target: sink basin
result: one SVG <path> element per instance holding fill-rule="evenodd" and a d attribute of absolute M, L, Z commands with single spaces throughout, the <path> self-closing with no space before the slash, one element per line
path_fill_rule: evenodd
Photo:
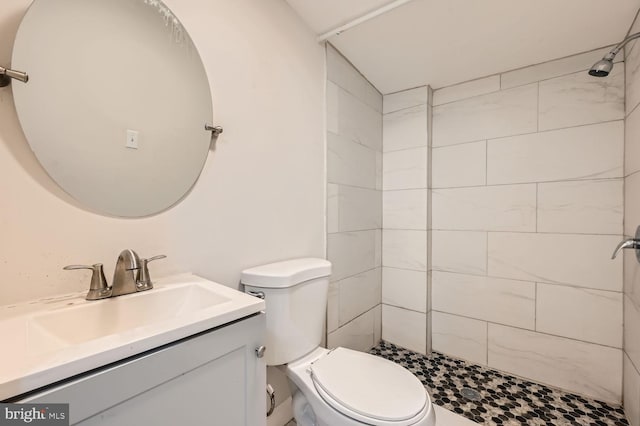
<path fill-rule="evenodd" d="M 84 293 L 51 298 L 12 306 L 0 306 L 0 334 L 8 344 L 3 346 L 0 365 L 0 402 L 68 378 L 229 323 L 260 312 L 265 308 L 264 301 L 227 287 L 190 274 L 158 279 L 153 290 L 97 301 L 85 301 Z"/>
<path fill-rule="evenodd" d="M 37 336 L 39 332 L 54 338 L 65 344 L 77 344 L 116 334 L 127 333 L 137 328 L 151 325 L 174 319 L 230 301 L 231 299 L 216 292 L 214 287 L 205 287 L 195 282 L 171 287 L 158 288 L 148 291 L 104 300 L 35 315 L 29 323 L 32 333 Z"/>

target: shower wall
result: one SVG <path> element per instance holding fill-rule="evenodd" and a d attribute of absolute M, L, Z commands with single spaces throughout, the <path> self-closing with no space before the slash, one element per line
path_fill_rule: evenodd
<path fill-rule="evenodd" d="M 624 180 L 625 184 L 625 213 L 624 230 L 626 236 L 633 236 L 640 221 L 640 110 L 638 106 L 640 102 L 640 44 L 634 42 L 625 49 L 626 89 L 625 154 Z M 628 419 L 632 426 L 640 426 L 640 287 L 640 266 L 635 257 L 633 250 L 626 250 L 624 254 L 624 374 L 624 406 Z M 640 28 L 634 28 L 633 32 L 640 31 Z"/>
<path fill-rule="evenodd" d="M 381 337 L 381 237 L 382 215 L 381 177 L 382 159 L 382 95 L 345 59 L 332 46 L 327 45 L 327 139 L 328 151 L 327 160 L 328 198 L 327 202 L 328 258 L 333 264 L 328 303 L 327 320 L 327 347 L 341 346 L 366 351 L 378 343 Z"/>
<path fill-rule="evenodd" d="M 384 96 L 383 114 L 383 213 L 382 300 L 383 304 L 382 319 L 382 336 L 384 340 L 420 353 L 427 353 L 429 341 L 429 290 L 428 281 L 429 259 L 429 173 L 430 151 L 429 136 L 430 98 L 431 92 L 427 86 Z"/>
<path fill-rule="evenodd" d="M 603 52 L 590 52 L 433 91 L 432 217 L 432 316 L 433 350 L 441 352 L 606 401 L 621 402 L 622 381 L 622 259 L 610 260 L 611 252 L 621 238 L 623 225 L 624 67 L 618 64 L 607 79 L 592 78 L 585 72 Z"/>

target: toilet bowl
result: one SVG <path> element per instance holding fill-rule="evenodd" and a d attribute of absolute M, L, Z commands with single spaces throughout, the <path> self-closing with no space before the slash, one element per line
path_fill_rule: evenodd
<path fill-rule="evenodd" d="M 428 394 L 417 377 L 400 365 L 373 355 L 339 347 L 331 350 L 320 347 L 326 314 L 327 295 L 331 264 L 324 259 L 306 258 L 280 262 L 248 269 L 242 272 L 241 281 L 246 292 L 265 299 L 267 328 L 266 359 L 267 365 L 276 366 L 284 370 L 292 386 L 294 416 L 299 426 L 354 426 L 361 425 L 384 426 L 435 426 L 435 413 Z"/>
<path fill-rule="evenodd" d="M 406 369 L 390 361 L 372 355 L 343 348 L 337 348 L 331 351 L 323 348 L 318 348 L 311 353 L 287 365 L 285 372 L 293 385 L 294 415 L 299 426 L 356 426 L 360 425 L 393 426 L 435 426 L 435 414 L 428 394 L 418 379 Z"/>

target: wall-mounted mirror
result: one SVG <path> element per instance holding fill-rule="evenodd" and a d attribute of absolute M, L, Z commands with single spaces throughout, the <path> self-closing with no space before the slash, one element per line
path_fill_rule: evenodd
<path fill-rule="evenodd" d="M 212 122 L 212 103 L 208 80 L 199 54 L 183 26 L 160 0 L 34 0 L 21 23 L 14 46 L 12 67 L 29 73 L 29 83 L 12 83 L 19 119 L 30 146 L 49 175 L 69 194 L 90 210 L 114 216 L 139 217 L 157 213 L 177 203 L 194 185 L 204 165 L 211 141 L 211 132 L 205 131 L 205 124 Z"/>

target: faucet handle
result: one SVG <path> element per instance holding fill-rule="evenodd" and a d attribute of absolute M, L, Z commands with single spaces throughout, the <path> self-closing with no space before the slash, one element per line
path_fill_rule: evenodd
<path fill-rule="evenodd" d="M 137 282 L 138 291 L 148 290 L 153 288 L 153 284 L 151 280 L 148 268 L 148 263 L 152 261 L 163 259 L 167 257 L 166 255 L 158 255 L 153 257 L 145 259 L 140 259 L 140 265 Z"/>
<path fill-rule="evenodd" d="M 112 289 L 108 286 L 103 269 L 103 264 L 99 263 L 90 266 L 88 265 L 69 265 L 62 268 L 65 270 L 72 270 L 87 269 L 93 271 L 91 281 L 90 288 L 86 296 L 86 300 L 97 300 L 107 298 L 111 296 Z"/>
<path fill-rule="evenodd" d="M 618 244 L 613 253 L 611 259 L 615 259 L 619 252 L 624 249 L 634 249 L 638 262 L 640 262 L 640 226 L 638 226 L 636 230 L 635 237 L 626 239 Z"/>

